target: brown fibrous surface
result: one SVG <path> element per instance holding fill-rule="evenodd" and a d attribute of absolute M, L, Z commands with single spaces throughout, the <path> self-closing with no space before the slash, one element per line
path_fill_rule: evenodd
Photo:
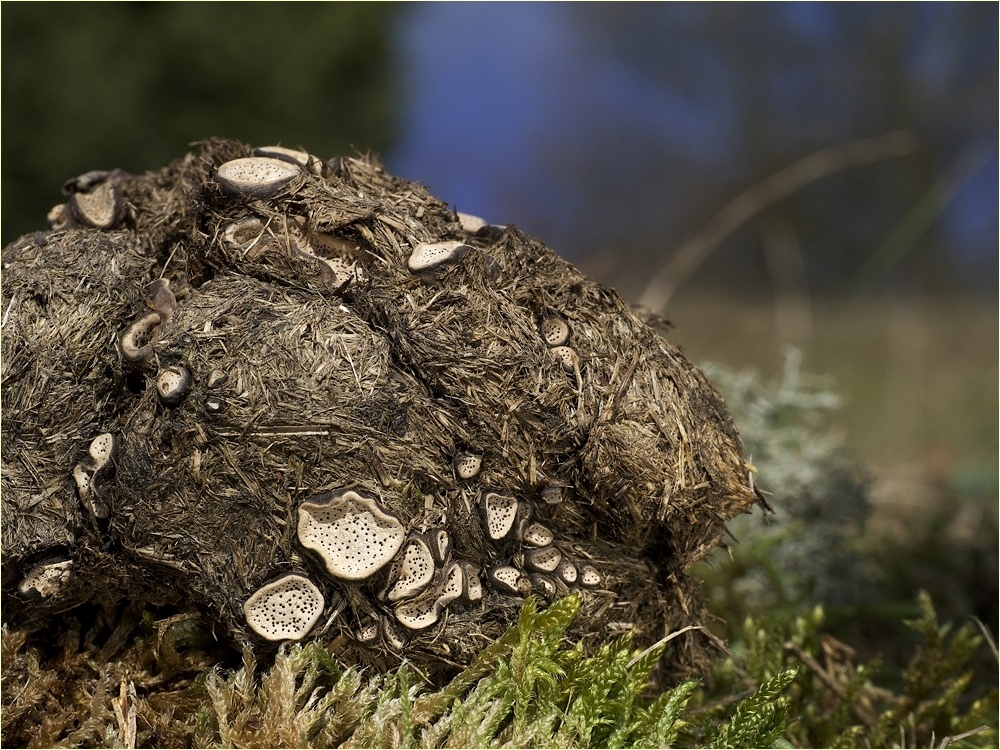
<path fill-rule="evenodd" d="M 310 636 L 331 645 L 345 661 L 387 668 L 405 657 L 431 671 L 459 667 L 510 625 L 527 593 L 546 599 L 576 589 L 585 600 L 574 633 L 594 645 L 631 626 L 640 646 L 708 618 L 696 584 L 684 571 L 719 544 L 727 520 L 748 510 L 755 500 L 740 442 L 721 397 L 680 351 L 633 314 L 618 294 L 589 279 L 539 241 L 509 225 L 466 232 L 457 213 L 417 184 L 389 175 L 373 155 L 333 160 L 322 170 L 308 168 L 266 200 L 221 189 L 213 177 L 220 164 L 253 154 L 248 145 L 216 138 L 160 170 L 141 175 L 106 173 L 125 208 L 112 229 L 60 228 L 25 236 L 3 249 L 2 529 L 4 621 L 18 633 L 49 627 L 77 604 L 114 608 L 135 601 L 198 615 L 223 642 L 273 650 L 247 627 L 242 604 L 264 584 L 288 574 L 303 575 L 321 588 L 327 607 Z M 442 528 L 450 540 L 444 571 L 456 562 L 480 572 L 511 564 L 528 579 L 522 535 L 534 522 L 551 531 L 560 558 L 598 571 L 600 585 L 582 588 L 557 577 L 515 595 L 486 584 L 482 601 L 451 600 L 431 628 L 406 632 L 405 643 L 356 639 L 365 622 L 393 617 L 393 563 L 363 581 L 337 581 L 296 537 L 297 508 L 320 495 L 351 490 L 375 501 L 414 535 Z M 94 438 L 108 432 L 117 440 L 112 470 L 99 475 L 107 518 L 96 518 L 79 496 L 73 473 Z M 669 675 L 704 670 L 711 641 L 697 628 L 672 642 L 663 668 Z M 17 584 L 45 560 L 72 560 L 72 576 L 51 596 L 23 595 Z M 517 499 L 518 515 L 511 534 L 494 541 L 484 525 L 482 500 L 489 492 Z M 447 262 L 413 273 L 407 260 L 419 244 L 452 241 L 472 248 Z M 159 316 L 140 358 L 122 358 L 121 335 L 154 312 Z M 565 368 L 540 332 L 551 319 L 565 320 L 575 358 Z M 182 368 L 192 379 L 179 401 L 161 399 L 155 377 L 169 368 Z M 226 242 L 226 228 L 254 218 L 261 228 L 257 237 Z M 480 472 L 466 479 L 456 472 L 457 456 L 482 455 Z M 563 487 L 562 502 L 545 502 L 544 491 Z"/>

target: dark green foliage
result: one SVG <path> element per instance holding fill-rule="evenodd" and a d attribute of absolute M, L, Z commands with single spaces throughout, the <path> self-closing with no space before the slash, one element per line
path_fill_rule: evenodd
<path fill-rule="evenodd" d="M 711 733 L 707 746 L 713 748 L 754 747 L 771 747 L 780 738 L 787 723 L 786 699 L 782 694 L 795 677 L 798 670 L 788 669 L 776 675 L 761 685 L 755 693 L 737 704 L 728 723 L 723 727 Z"/>
<path fill-rule="evenodd" d="M 790 723 L 783 737 L 795 747 L 935 747 L 944 739 L 976 732 L 963 741 L 951 741 L 951 746 L 992 747 L 996 742 L 997 689 L 980 685 L 973 687 L 970 669 L 976 659 L 991 658 L 995 671 L 996 661 L 983 653 L 983 638 L 970 622 L 951 635 L 951 625 L 939 625 L 928 595 L 921 593 L 919 600 L 922 616 L 910 625 L 921 635 L 923 644 L 916 648 L 903 672 L 901 687 L 889 689 L 898 678 L 883 668 L 879 658 L 861 662 L 852 648 L 823 632 L 823 609 L 817 606 L 807 615 L 748 618 L 733 639 L 734 657 L 717 663 L 715 690 L 697 697 L 707 703 L 696 715 L 717 716 L 744 684 L 759 684 L 773 691 L 773 680 L 794 677 L 783 691 Z M 698 744 L 718 744 L 753 723 L 762 706 L 748 712 L 732 711 L 730 728 L 713 739 L 711 731 L 695 739 Z"/>

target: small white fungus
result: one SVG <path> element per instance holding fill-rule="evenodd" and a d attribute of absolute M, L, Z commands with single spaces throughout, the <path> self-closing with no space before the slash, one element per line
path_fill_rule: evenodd
<path fill-rule="evenodd" d="M 460 453 L 455 460 L 455 470 L 459 477 L 463 479 L 470 479 L 477 475 L 480 470 L 483 456 L 470 453 Z"/>
<path fill-rule="evenodd" d="M 398 621 L 405 627 L 411 630 L 422 630 L 432 625 L 438 621 L 439 615 L 438 605 L 435 601 L 414 601 L 400 604 L 395 609 L 394 613 Z"/>
<path fill-rule="evenodd" d="M 306 167 L 313 171 L 318 173 L 322 168 L 322 161 L 317 157 L 313 156 L 307 152 L 302 150 L 293 149 L 281 146 L 266 146 L 255 148 L 253 152 L 255 156 L 274 158 L 302 167 Z"/>
<path fill-rule="evenodd" d="M 190 389 L 193 380 L 188 370 L 182 366 L 172 366 L 164 369 L 157 375 L 156 384 L 158 394 L 162 403 L 167 406 L 174 407 L 180 404 Z"/>
<path fill-rule="evenodd" d="M 469 234 L 475 234 L 485 227 L 489 225 L 486 220 L 478 216 L 459 211 L 456 212 L 461 226 L 464 231 Z"/>
<path fill-rule="evenodd" d="M 232 249 L 241 253 L 247 250 L 261 239 L 264 232 L 264 225 L 258 217 L 249 217 L 228 224 L 223 231 L 223 242 Z"/>
<path fill-rule="evenodd" d="M 413 272 L 419 272 L 427 270 L 437 265 L 455 260 L 471 250 L 471 247 L 459 241 L 443 241 L 431 243 L 419 243 L 412 251 L 408 261 L 408 268 Z"/>
<path fill-rule="evenodd" d="M 521 590 L 519 585 L 522 577 L 521 572 L 512 566 L 501 566 L 490 569 L 488 573 L 488 578 L 495 588 L 502 592 L 510 594 L 520 594 Z"/>
<path fill-rule="evenodd" d="M 428 531 L 424 536 L 430 550 L 437 564 L 442 565 L 446 559 L 451 547 L 451 543 L 450 536 L 445 529 L 436 528 Z"/>
<path fill-rule="evenodd" d="M 564 501 L 566 490 L 564 486 L 556 484 L 549 484 L 542 489 L 540 494 L 543 501 L 550 505 L 556 505 Z"/>
<path fill-rule="evenodd" d="M 554 581 L 547 576 L 535 573 L 529 576 L 529 580 L 531 581 L 533 588 L 539 589 L 549 596 L 554 596 L 557 592 L 557 587 Z"/>
<path fill-rule="evenodd" d="M 377 621 L 373 620 L 368 620 L 357 629 L 356 636 L 357 640 L 364 643 L 369 643 L 374 641 L 377 639 L 379 630 Z"/>
<path fill-rule="evenodd" d="M 535 547 L 544 547 L 552 543 L 553 539 L 553 534 L 548 528 L 538 523 L 531 523 L 524 532 L 523 536 L 523 540 L 527 545 Z"/>
<path fill-rule="evenodd" d="M 597 570 L 591 565 L 585 564 L 580 566 L 579 573 L 579 579 L 583 586 L 592 587 L 598 586 L 601 582 L 601 577 Z"/>
<path fill-rule="evenodd" d="M 563 560 L 559 565 L 557 571 L 560 578 L 567 584 L 571 585 L 576 583 L 578 579 L 578 570 L 574 563 L 568 560 Z"/>
<path fill-rule="evenodd" d="M 246 601 L 243 607 L 248 626 L 261 637 L 269 641 L 298 640 L 306 636 L 318 620 L 325 606 L 325 602 L 321 592 L 310 580 L 302 576 L 292 574 L 262 586 Z"/>
<path fill-rule="evenodd" d="M 392 602 L 413 596 L 429 584 L 433 577 L 435 570 L 433 557 L 424 540 L 418 538 L 409 540 L 405 548 L 402 561 L 396 582 L 387 594 L 387 599 Z"/>
<path fill-rule="evenodd" d="M 119 339 L 123 359 L 131 366 L 145 366 L 153 360 L 154 350 L 152 342 L 154 329 L 162 322 L 160 314 L 156 312 L 151 312 L 137 317 Z"/>
<path fill-rule="evenodd" d="M 18 586 L 18 590 L 22 595 L 34 591 L 43 598 L 47 598 L 58 595 L 63 585 L 68 581 L 72 574 L 72 560 L 38 564 L 30 570 Z"/>
<path fill-rule="evenodd" d="M 275 158 L 258 156 L 234 159 L 219 166 L 216 172 L 215 180 L 224 192 L 262 198 L 273 196 L 292 180 L 300 174 L 301 170 L 297 165 Z"/>
<path fill-rule="evenodd" d="M 539 549 L 535 549 L 528 551 L 525 555 L 525 564 L 530 568 L 537 571 L 549 573 L 554 572 L 557 568 L 561 560 L 561 553 L 555 548 L 550 546 Z"/>
<path fill-rule="evenodd" d="M 483 502 L 483 512 L 487 534 L 491 540 L 499 540 L 504 538 L 511 532 L 518 510 L 518 503 L 514 498 L 493 493 L 486 493 Z"/>
<path fill-rule="evenodd" d="M 555 346 L 549 350 L 560 362 L 565 370 L 570 373 L 574 372 L 579 362 L 579 358 L 577 353 L 572 347 L 566 346 Z"/>
<path fill-rule="evenodd" d="M 441 588 L 437 603 L 438 607 L 445 607 L 463 595 L 465 580 L 465 576 L 462 565 L 458 563 L 454 563 L 450 567 L 447 572 L 444 583 Z"/>
<path fill-rule="evenodd" d="M 540 328 L 542 336 L 549 348 L 564 345 L 569 338 L 570 331 L 567 322 L 561 318 L 557 317 L 550 317 L 542 321 Z"/>
<path fill-rule="evenodd" d="M 464 576 L 464 588 L 463 595 L 465 600 L 470 603 L 473 603 L 481 601 L 483 593 L 481 580 L 479 576 L 479 568 L 469 563 L 462 564 Z"/>
<path fill-rule="evenodd" d="M 121 199 L 116 188 L 109 182 L 104 182 L 99 184 L 90 191 L 74 193 L 68 203 L 70 209 L 80 222 L 98 229 L 110 229 L 117 223 L 120 213 L 119 208 Z"/>

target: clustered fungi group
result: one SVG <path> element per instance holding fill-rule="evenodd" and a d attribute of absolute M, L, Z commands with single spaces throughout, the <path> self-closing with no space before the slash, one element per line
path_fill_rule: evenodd
<path fill-rule="evenodd" d="M 298 539 L 301 545 L 319 556 L 329 576 L 342 583 L 368 580 L 393 562 L 389 586 L 381 598 L 393 606 L 394 618 L 408 630 L 420 631 L 437 623 L 443 610 L 455 601 L 469 606 L 481 601 L 483 594 L 480 568 L 474 563 L 452 555 L 448 531 L 439 527 L 407 538 L 404 524 L 373 500 L 350 490 L 338 493 L 328 493 L 299 505 Z M 488 568 L 485 579 L 499 593 L 522 596 L 535 591 L 551 597 L 579 583 L 589 588 L 601 584 L 601 576 L 591 564 L 576 565 L 554 542 L 553 532 L 538 522 L 529 523 L 530 505 L 493 493 L 486 493 L 482 505 L 482 524 L 489 537 L 498 542 L 514 533 L 523 548 L 514 556 L 529 573 L 509 563 Z M 309 606 L 303 605 L 303 596 L 291 597 L 289 580 L 308 581 L 300 576 L 288 576 L 264 586 L 249 599 L 244 607 L 249 626 L 262 637 L 269 640 L 302 638 L 319 618 L 313 610 L 326 606 L 318 589 L 308 598 Z M 362 636 L 367 636 L 370 626 L 362 627 Z M 301 594 L 301 584 L 293 590 Z"/>
<path fill-rule="evenodd" d="M 451 604 L 474 606 L 484 599 L 483 579 L 499 595 L 524 596 L 534 592 L 550 597 L 579 586 L 598 587 L 603 579 L 592 564 L 575 560 L 556 540 L 552 530 L 532 519 L 532 503 L 482 488 L 478 511 L 485 537 L 500 546 L 497 556 L 504 560 L 485 569 L 457 554 L 445 527 L 409 533 L 405 522 L 383 508 L 378 501 L 352 490 L 328 492 L 308 498 L 298 506 L 297 539 L 303 550 L 320 562 L 331 580 L 341 586 L 360 585 L 382 574 L 385 582 L 378 597 L 401 627 L 414 632 L 432 627 Z M 224 226 L 221 243 L 233 254 L 252 261 L 264 258 L 302 264 L 337 290 L 367 280 L 355 246 L 334 235 L 309 230 L 303 220 L 290 219 L 278 227 L 253 215 Z M 140 312 L 117 338 L 125 376 L 137 380 L 152 377 L 160 403 L 169 410 L 180 406 L 192 389 L 193 375 L 182 365 L 159 366 L 154 345 L 177 309 L 177 301 L 166 278 L 153 284 L 151 309 Z M 246 598 L 243 609 L 248 627 L 265 641 L 299 640 L 309 634 L 327 606 L 322 591 L 310 578 L 293 572 L 266 583 Z M 213 178 L 223 194 L 261 200 L 273 198 L 308 171 L 322 175 L 325 165 L 308 153 L 276 146 L 254 149 L 254 156 L 231 159 L 218 167 Z M 112 228 L 121 220 L 123 207 L 114 172 L 101 178 L 84 176 L 63 186 L 71 199 L 49 212 L 50 225 L 56 229 L 77 227 Z M 108 510 L 101 500 L 116 448 L 116 438 L 107 432 L 95 438 L 74 473 L 80 499 L 93 518 L 107 518 Z M 408 270 L 419 278 L 476 250 L 458 240 L 416 243 L 408 257 Z M 569 344 L 571 328 L 564 318 L 552 315 L 540 321 L 538 331 L 545 346 L 569 374 L 579 376 L 580 358 Z M 69 574 L 68 562 L 39 565 L 21 582 L 22 593 L 31 590 L 45 596 Z M 381 635 L 390 646 L 401 647 L 407 639 L 391 618 L 364 620 L 355 633 L 358 642 L 371 642 Z M 474 480 L 481 470 L 483 455 L 467 449 L 454 456 L 454 473 L 462 480 Z M 551 483 L 540 490 L 540 499 L 550 507 L 562 502 L 569 488 Z M 459 213 L 460 224 L 470 235 L 493 228 L 479 217 Z M 214 369 L 204 383 L 209 391 L 218 391 L 227 383 L 228 373 Z M 226 408 L 222 394 L 208 393 L 203 404 L 209 416 Z"/>

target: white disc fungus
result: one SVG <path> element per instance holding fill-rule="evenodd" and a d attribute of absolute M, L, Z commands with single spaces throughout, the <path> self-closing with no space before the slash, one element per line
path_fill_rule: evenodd
<path fill-rule="evenodd" d="M 525 555 L 525 564 L 534 570 L 549 573 L 554 572 L 557 568 L 561 560 L 561 553 L 553 546 L 528 551 Z"/>
<path fill-rule="evenodd" d="M 261 198 L 269 197 L 275 194 L 299 174 L 301 170 L 298 166 L 282 159 L 258 156 L 234 159 L 219 166 L 216 172 L 215 180 L 224 192 L 240 194 Z"/>
<path fill-rule="evenodd" d="M 573 372 L 578 365 L 579 359 L 577 352 L 572 347 L 566 346 L 555 346 L 549 350 L 560 362 L 567 372 Z"/>
<path fill-rule="evenodd" d="M 387 599 L 392 602 L 414 596 L 430 583 L 434 575 L 435 570 L 433 557 L 424 540 L 418 538 L 409 540 L 406 546 L 396 582 L 387 594 Z"/>
<path fill-rule="evenodd" d="M 509 565 L 507 566 L 501 566 L 490 569 L 488 577 L 493 586 L 502 592 L 510 594 L 517 594 L 521 593 L 519 584 L 522 577 L 521 572 L 515 568 Z"/>
<path fill-rule="evenodd" d="M 557 317 L 551 317 L 544 320 L 540 326 L 542 335 L 548 347 L 556 347 L 565 344 L 569 337 L 570 332 L 567 322 L 561 318 Z"/>
<path fill-rule="evenodd" d="M 505 538 L 510 532 L 516 518 L 518 509 L 518 503 L 514 498 L 493 493 L 487 493 L 483 502 L 483 512 L 487 534 L 491 540 L 499 540 Z"/>
<path fill-rule="evenodd" d="M 319 589 L 307 578 L 292 574 L 262 586 L 246 601 L 243 608 L 248 625 L 255 633 L 269 641 L 298 640 L 306 636 L 318 620 L 325 606 L 325 601 Z"/>
<path fill-rule="evenodd" d="M 552 543 L 553 539 L 553 534 L 548 528 L 538 523 L 532 523 L 526 529 L 523 536 L 523 540 L 527 545 L 535 547 L 544 547 Z"/>
<path fill-rule="evenodd" d="M 413 272 L 425 271 L 437 265 L 455 260 L 471 250 L 471 247 L 459 241 L 443 241 L 430 243 L 421 243 L 414 247 L 408 261 L 408 267 Z"/>
<path fill-rule="evenodd" d="M 374 500 L 362 496 L 353 491 L 347 491 L 339 494 L 329 493 L 301 504 L 298 513 L 298 539 L 303 546 L 318 553 L 331 576 L 344 580 L 362 580 L 368 578 L 391 561 L 402 545 L 405 536 L 404 527 L 397 518 L 382 511 Z"/>
<path fill-rule="evenodd" d="M 462 453 L 457 456 L 455 460 L 455 470 L 459 477 L 463 479 L 469 479 L 477 475 L 481 467 L 482 460 L 482 456 L 470 453 Z"/>
<path fill-rule="evenodd" d="M 589 587 L 593 587 L 598 586 L 601 582 L 601 577 L 596 568 L 588 564 L 583 564 L 579 570 L 579 579 L 582 585 Z"/>

